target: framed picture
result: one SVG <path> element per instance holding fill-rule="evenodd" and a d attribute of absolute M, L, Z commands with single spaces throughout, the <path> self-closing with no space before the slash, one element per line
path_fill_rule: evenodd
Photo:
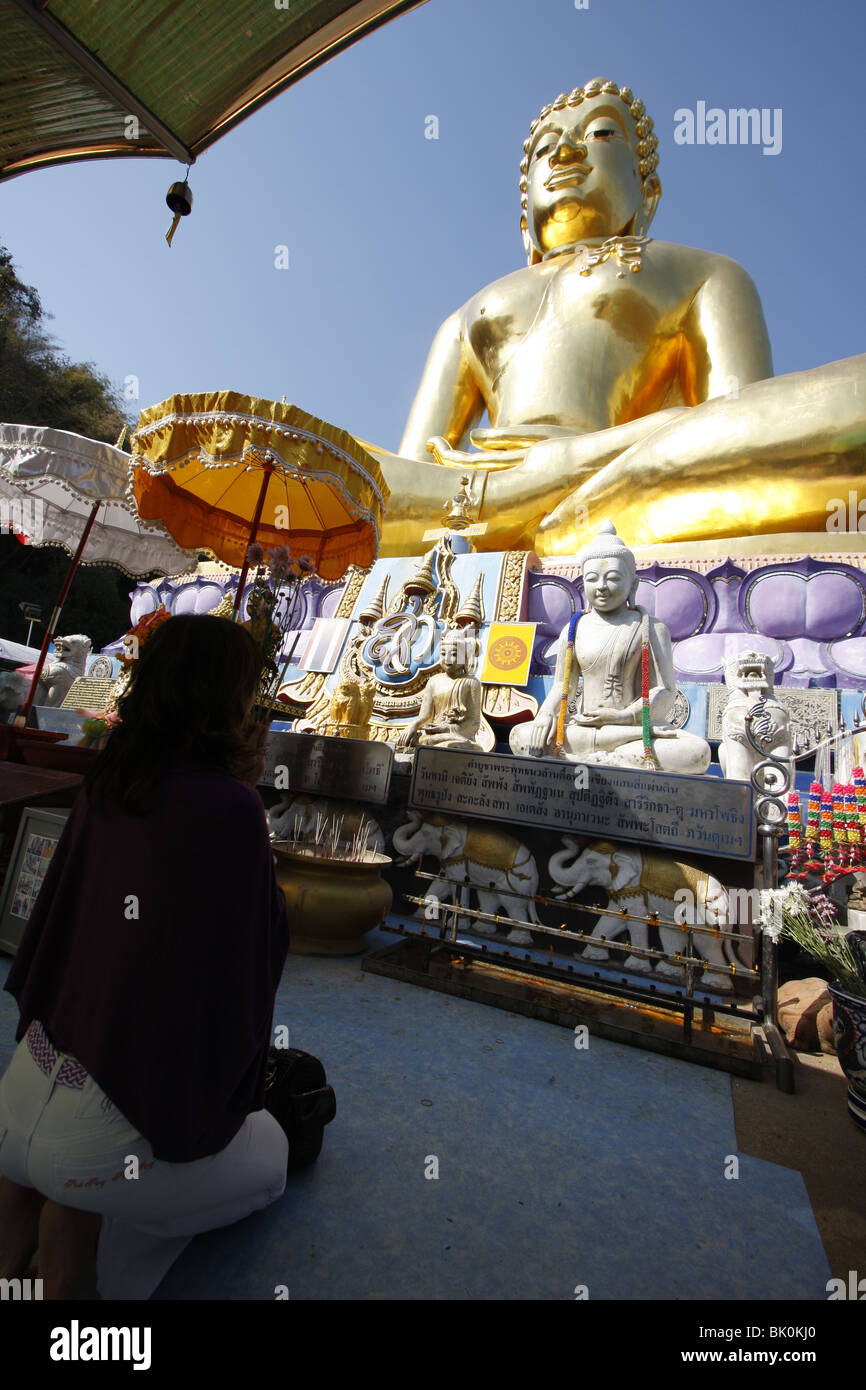
<path fill-rule="evenodd" d="M 0 950 L 14 955 L 17 950 L 45 876 L 69 814 L 69 810 L 24 807 L 7 872 L 0 895 Z"/>

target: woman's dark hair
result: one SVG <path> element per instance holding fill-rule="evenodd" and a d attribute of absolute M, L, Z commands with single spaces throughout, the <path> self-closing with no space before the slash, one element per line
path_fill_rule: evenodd
<path fill-rule="evenodd" d="M 140 657 L 133 665 L 130 682 L 117 707 L 121 723 L 110 734 L 106 746 L 90 770 L 85 783 L 91 805 L 114 805 L 131 814 L 146 813 L 153 788 L 171 767 L 184 760 L 218 765 L 235 774 L 249 763 L 254 737 L 248 710 L 260 682 L 264 661 L 260 646 L 246 629 L 224 618 L 209 616 L 176 616 L 165 622 L 142 647 Z"/>

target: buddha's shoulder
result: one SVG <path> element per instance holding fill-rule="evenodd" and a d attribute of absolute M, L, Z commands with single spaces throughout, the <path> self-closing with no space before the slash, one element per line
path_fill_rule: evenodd
<path fill-rule="evenodd" d="M 471 322 L 484 315 L 494 317 L 506 307 L 510 308 L 516 298 L 533 293 L 537 287 L 541 288 L 541 280 L 538 266 L 526 266 L 515 270 L 489 283 L 470 297 L 452 316 L 453 321 L 462 323 Z"/>
<path fill-rule="evenodd" d="M 732 279 L 740 278 L 751 282 L 747 272 L 740 264 L 731 258 L 719 253 L 675 243 L 653 240 L 644 249 L 645 264 L 664 269 L 675 269 L 701 277 L 717 276 Z"/>
<path fill-rule="evenodd" d="M 455 325 L 470 323 L 483 315 L 494 317 L 504 309 L 512 309 L 516 300 L 535 297 L 543 292 L 547 279 L 571 268 L 571 258 L 555 258 L 546 263 L 518 268 L 489 283 L 474 294 L 452 314 L 449 321 Z M 719 253 L 676 243 L 650 239 L 643 252 L 643 268 L 701 281 L 717 277 L 732 281 L 739 280 L 752 284 L 749 275 L 737 261 Z M 575 262 L 573 268 L 577 274 L 580 268 Z"/>

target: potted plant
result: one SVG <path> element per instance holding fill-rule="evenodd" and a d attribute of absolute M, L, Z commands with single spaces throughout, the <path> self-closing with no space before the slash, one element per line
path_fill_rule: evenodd
<path fill-rule="evenodd" d="M 808 891 L 798 882 L 789 881 L 782 887 L 761 894 L 761 919 L 764 929 L 798 944 L 829 976 L 828 988 L 833 1002 L 833 1023 L 837 1057 L 848 1081 L 848 1106 L 850 1115 L 861 1129 L 866 1130 L 866 975 L 861 958 L 836 920 L 835 907 L 820 888 Z"/>

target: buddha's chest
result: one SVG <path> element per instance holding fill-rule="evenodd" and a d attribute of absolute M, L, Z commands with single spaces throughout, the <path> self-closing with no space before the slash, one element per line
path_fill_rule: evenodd
<path fill-rule="evenodd" d="M 474 306 L 467 333 L 470 358 L 499 424 L 535 420 L 588 429 L 601 428 L 618 421 L 645 370 L 682 315 L 669 285 L 648 266 L 636 275 L 619 267 L 614 257 L 594 267 L 588 275 L 580 274 L 580 263 L 570 256 L 558 265 L 553 261 L 495 285 Z"/>
<path fill-rule="evenodd" d="M 618 706 L 632 701 L 639 676 L 640 650 L 639 633 L 635 624 L 596 624 L 584 618 L 578 625 L 575 643 L 575 679 L 579 671 L 582 678 L 585 709 L 599 704 Z"/>
<path fill-rule="evenodd" d="M 458 678 L 453 678 L 444 673 L 432 678 L 429 687 L 434 715 L 440 715 L 451 710 L 454 705 L 459 703 L 464 692 L 463 688 L 466 683 Z"/>

